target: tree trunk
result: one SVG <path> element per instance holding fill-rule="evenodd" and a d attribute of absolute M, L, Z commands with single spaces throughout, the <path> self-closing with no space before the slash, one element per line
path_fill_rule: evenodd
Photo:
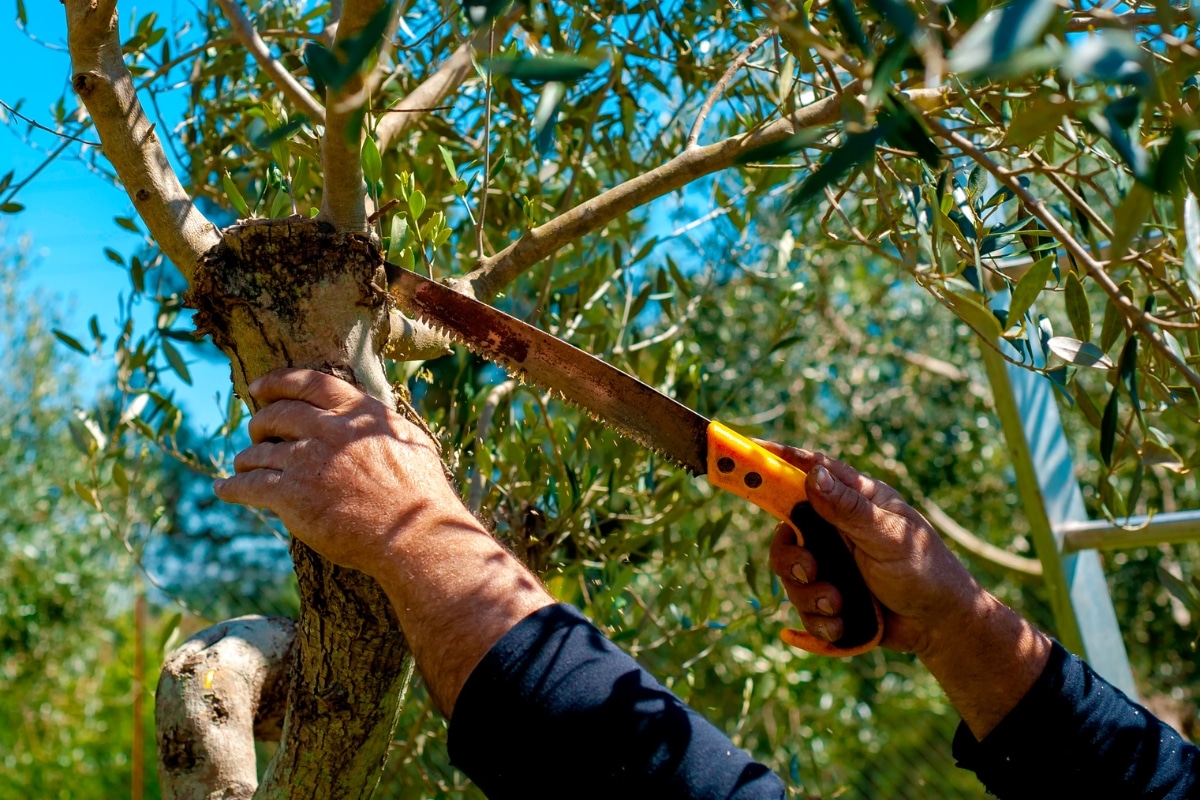
<path fill-rule="evenodd" d="M 230 359 L 235 390 L 256 410 L 246 388 L 251 380 L 277 367 L 315 368 L 348 380 L 390 405 L 396 403 L 380 354 L 389 334 L 389 303 L 381 254 L 367 234 L 337 232 L 331 224 L 297 218 L 247 221 L 224 231 L 221 242 L 202 258 L 187 296 L 198 331 L 209 334 Z M 376 582 L 361 573 L 331 564 L 295 539 L 291 547 L 302 599 L 290 678 L 289 698 L 280 746 L 255 796 L 275 798 L 364 798 L 370 796 L 380 779 L 411 667 L 409 651 L 386 597 Z"/>

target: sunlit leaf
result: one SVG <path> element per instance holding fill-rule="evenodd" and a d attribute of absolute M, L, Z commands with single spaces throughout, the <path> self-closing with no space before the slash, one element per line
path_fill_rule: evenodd
<path fill-rule="evenodd" d="M 190 373 L 184 360 L 176 348 L 165 338 L 161 340 L 161 346 L 165 357 L 172 368 L 184 383 L 191 385 L 191 380 Z"/>
<path fill-rule="evenodd" d="M 392 217 L 390 225 L 390 235 L 386 257 L 387 261 L 395 263 L 399 257 L 399 253 L 405 245 L 408 235 L 408 224 L 407 220 L 402 213 L 397 213 Z"/>
<path fill-rule="evenodd" d="M 1193 617 L 1200 616 L 1200 592 L 1193 583 L 1181 579 L 1170 572 L 1160 560 L 1156 567 L 1156 571 L 1160 582 L 1176 599 L 1180 601 Z"/>
<path fill-rule="evenodd" d="M 1050 278 L 1057 260 L 1056 256 L 1050 255 L 1035 262 L 1020 279 L 1013 291 L 1009 309 L 1008 323 L 1010 327 L 1018 325 L 1021 319 L 1032 306 Z"/>
<path fill-rule="evenodd" d="M 1084 341 L 1089 341 L 1091 337 L 1091 320 L 1089 302 L 1081 280 L 1073 270 L 1067 274 L 1064 290 L 1064 298 L 1067 317 L 1077 338 Z"/>
<path fill-rule="evenodd" d="M 1106 304 L 1102 327 L 1100 345 L 1101 349 L 1107 352 L 1125 328 L 1125 317 L 1110 297 Z M 1119 286 L 1120 291 L 1126 297 L 1132 297 L 1133 288 L 1131 281 L 1125 280 Z"/>
<path fill-rule="evenodd" d="M 438 147 L 445 165 L 452 181 L 459 182 L 459 177 L 451 152 L 443 145 L 439 143 Z"/>
<path fill-rule="evenodd" d="M 1077 104 L 1058 95 L 1033 100 L 1015 114 L 1011 122 L 1004 128 L 1003 144 L 1024 147 L 1057 128 L 1064 116 L 1071 114 L 1077 109 Z"/>
<path fill-rule="evenodd" d="M 1126 196 L 1114 214 L 1113 233 L 1111 247 L 1111 258 L 1118 259 L 1125 256 L 1138 237 L 1152 207 L 1152 190 L 1142 183 L 1136 182 L 1131 185 Z"/>
<path fill-rule="evenodd" d="M 1200 206 L 1195 195 L 1189 192 L 1185 201 L 1184 210 L 1184 241 L 1183 268 L 1185 280 L 1194 300 L 1200 303 Z"/>
<path fill-rule="evenodd" d="M 227 199 L 237 212 L 240 218 L 250 218 L 250 211 L 248 206 L 236 184 L 229 173 L 226 169 L 222 174 L 222 187 Z"/>
<path fill-rule="evenodd" d="M 978 299 L 962 294 L 951 292 L 945 292 L 942 297 L 959 318 L 989 342 L 999 338 L 1002 333 L 1001 324 L 994 313 Z"/>
<path fill-rule="evenodd" d="M 371 136 L 365 136 L 362 147 L 361 158 L 363 174 L 369 186 L 373 186 L 379 182 L 382 174 L 382 162 L 380 153 L 377 145 Z"/>
<path fill-rule="evenodd" d="M 1068 337 L 1051 337 L 1046 344 L 1052 352 L 1069 363 L 1079 366 L 1109 369 L 1114 366 L 1113 362 L 1100 348 L 1093 344 Z"/>
<path fill-rule="evenodd" d="M 410 196 L 408 204 L 411 215 L 414 220 L 419 220 L 426 207 L 426 199 L 424 194 L 419 190 L 414 190 Z"/>

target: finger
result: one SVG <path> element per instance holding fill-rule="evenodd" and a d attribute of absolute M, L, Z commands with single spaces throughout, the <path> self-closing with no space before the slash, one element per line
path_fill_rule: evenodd
<path fill-rule="evenodd" d="M 804 620 L 808 617 L 836 617 L 841 613 L 843 604 L 841 595 L 837 588 L 830 583 L 822 582 L 816 582 L 808 585 L 797 585 L 788 591 L 788 598 Z"/>
<path fill-rule="evenodd" d="M 809 583 L 817 578 L 817 565 L 815 559 L 808 550 L 798 545 L 794 530 L 787 523 L 781 523 L 775 530 L 769 550 L 769 558 L 772 571 L 786 582 L 794 582 L 800 584 Z"/>
<path fill-rule="evenodd" d="M 320 430 L 320 425 L 327 412 L 303 401 L 285 399 L 274 402 L 258 411 L 251 420 L 247 429 L 254 444 L 271 440 L 293 441 L 314 437 Z"/>
<path fill-rule="evenodd" d="M 284 399 L 301 401 L 326 410 L 354 402 L 364 396 L 362 392 L 349 383 L 326 373 L 305 369 L 279 369 L 257 379 L 250 384 L 249 388 L 252 395 L 259 403 L 265 405 Z"/>
<path fill-rule="evenodd" d="M 811 614 L 801 614 L 801 619 L 805 629 L 813 635 L 830 642 L 837 642 L 842 636 L 844 632 L 844 621 L 839 617 L 828 617 Z"/>
<path fill-rule="evenodd" d="M 810 471 L 816 463 L 815 459 L 818 454 L 813 451 L 802 448 L 794 447 L 767 440 L 754 439 L 755 442 L 782 459 L 806 472 Z"/>
<path fill-rule="evenodd" d="M 762 446 L 803 471 L 810 473 L 818 466 L 823 466 L 844 483 L 878 504 L 882 505 L 900 496 L 886 483 L 876 480 L 846 464 L 823 453 L 767 441 L 760 441 Z"/>
<path fill-rule="evenodd" d="M 868 553 L 882 541 L 903 533 L 904 521 L 888 510 L 881 508 L 866 495 L 836 477 L 824 465 L 818 465 L 809 473 L 806 483 L 808 498 L 819 515 L 832 524 Z"/>
<path fill-rule="evenodd" d="M 226 502 L 268 509 L 278 512 L 282 504 L 284 483 L 280 470 L 260 469 L 237 475 L 227 479 L 219 479 L 213 482 L 213 493 L 220 499 Z"/>
<path fill-rule="evenodd" d="M 234 461 L 234 468 L 237 473 L 243 473 L 258 469 L 268 469 L 278 471 L 284 471 L 289 464 L 295 463 L 296 452 L 309 440 L 277 442 L 266 441 L 252 445 L 236 455 Z"/>

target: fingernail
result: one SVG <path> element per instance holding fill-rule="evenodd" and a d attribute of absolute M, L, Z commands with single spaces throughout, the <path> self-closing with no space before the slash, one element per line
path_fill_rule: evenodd
<path fill-rule="evenodd" d="M 833 479 L 829 472 L 822 466 L 817 466 L 814 471 L 814 475 L 818 486 L 823 493 L 827 493 L 833 489 Z"/>
<path fill-rule="evenodd" d="M 791 568 L 791 573 L 794 579 L 802 583 L 808 583 L 809 579 L 806 573 L 800 564 L 794 564 Z"/>
<path fill-rule="evenodd" d="M 259 377 L 251 382 L 248 386 L 248 390 L 251 395 L 255 395 L 263 382 L 263 378 Z"/>
<path fill-rule="evenodd" d="M 826 641 L 832 642 L 826 624 L 818 621 L 813 623 L 810 627 L 810 632 L 814 635 Z"/>
<path fill-rule="evenodd" d="M 834 611 L 832 606 L 828 599 L 821 597 L 816 604 L 817 608 L 823 613 L 829 615 L 833 615 Z"/>
<path fill-rule="evenodd" d="M 215 479 L 212 484 L 212 489 L 215 494 L 219 494 L 220 490 L 226 482 L 226 479 Z"/>

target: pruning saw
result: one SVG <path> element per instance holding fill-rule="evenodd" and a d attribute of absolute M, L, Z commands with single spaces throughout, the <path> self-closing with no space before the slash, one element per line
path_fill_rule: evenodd
<path fill-rule="evenodd" d="M 869 591 L 844 539 L 835 527 L 820 517 L 807 501 L 804 472 L 716 420 L 710 420 L 628 374 L 558 338 L 449 287 L 388 262 L 390 291 L 405 313 L 432 326 L 518 378 L 555 392 L 619 433 L 639 443 L 696 476 L 705 476 L 710 484 L 745 499 L 793 527 L 799 541 L 817 560 L 820 579 L 832 583 L 842 595 L 843 636 L 833 644 L 804 631 L 786 629 L 781 636 L 787 644 L 822 655 L 851 656 L 875 648 L 884 633 L 882 607 Z"/>

